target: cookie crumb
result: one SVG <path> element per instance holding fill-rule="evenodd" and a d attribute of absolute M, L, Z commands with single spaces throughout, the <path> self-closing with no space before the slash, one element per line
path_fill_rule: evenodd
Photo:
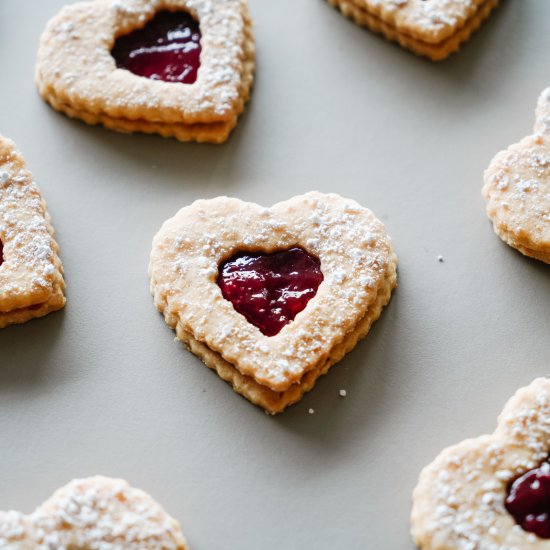
<path fill-rule="evenodd" d="M 347 395 L 347 391 L 344 389 L 340 389 L 339 392 L 339 396 L 342 397 L 346 397 Z"/>
<path fill-rule="evenodd" d="M 438 262 L 443 263 L 444 259 L 442 255 L 438 255 L 437 258 Z"/>
<path fill-rule="evenodd" d="M 308 413 L 311 415 L 313 415 L 315 412 L 313 408 L 309 408 Z"/>

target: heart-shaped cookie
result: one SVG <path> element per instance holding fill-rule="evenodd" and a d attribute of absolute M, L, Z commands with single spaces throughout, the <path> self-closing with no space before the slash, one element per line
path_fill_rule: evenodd
<path fill-rule="evenodd" d="M 81 550 L 185 550 L 187 546 L 178 522 L 167 514 L 149 495 L 141 490 L 132 488 L 125 480 L 96 476 L 90 478 L 74 480 L 58 490 L 45 502 L 29 515 L 13 511 L 0 513 L 0 547 L 15 550 L 47 549 L 56 550 L 68 549 Z"/>
<path fill-rule="evenodd" d="M 54 233 L 44 200 L 29 171 L 23 158 L 12 141 L 0 136 L 0 329 L 11 324 L 22 323 L 33 318 L 40 317 L 63 307 L 65 303 L 64 290 L 65 286 L 62 274 L 62 266 L 58 254 L 58 246 L 53 237 Z"/>
<path fill-rule="evenodd" d="M 380 221 L 368 210 L 355 202 L 335 195 L 312 192 L 266 208 L 227 197 L 198 201 L 180 211 L 164 224 L 154 239 L 150 263 L 151 287 L 156 306 L 183 342 L 210 367 L 248 399 L 273 414 L 280 412 L 312 388 L 316 380 L 355 346 L 358 340 L 366 335 L 388 301 L 396 282 L 396 259 L 390 239 Z M 226 293 L 226 282 L 237 289 L 236 300 Z M 251 259 L 262 258 L 262 271 L 252 266 Z M 261 323 L 274 321 L 276 328 L 263 330 Z M 227 261 L 232 267 L 226 275 Z"/>
<path fill-rule="evenodd" d="M 434 61 L 440 61 L 459 49 L 498 5 L 499 0 L 328 0 L 330 4 L 338 8 L 346 16 L 352 19 L 358 24 L 383 35 L 387 39 L 398 43 L 418 55 L 427 57 Z"/>
<path fill-rule="evenodd" d="M 413 506 L 411 518 L 413 538 L 421 550 L 548 550 L 550 533 L 550 467 L 547 462 L 550 451 L 550 379 L 540 378 L 527 387 L 518 391 L 505 407 L 499 418 L 496 431 L 492 434 L 468 440 L 445 450 L 428 466 L 423 470 L 413 496 Z"/>
<path fill-rule="evenodd" d="M 487 213 L 492 222 L 496 234 L 505 242 L 525 255 L 550 263 L 550 87 L 541 94 L 538 102 L 534 134 L 525 138 L 521 141 L 496 155 L 485 173 L 485 183 L 482 194 L 487 202 Z"/>
<path fill-rule="evenodd" d="M 223 142 L 227 139 L 248 99 L 253 79 L 255 53 L 248 8 L 245 0 L 96 0 L 68 5 L 49 22 L 41 38 L 36 69 L 36 80 L 41 95 L 56 109 L 90 124 L 100 124 L 118 131 L 155 133 L 185 141 Z"/>

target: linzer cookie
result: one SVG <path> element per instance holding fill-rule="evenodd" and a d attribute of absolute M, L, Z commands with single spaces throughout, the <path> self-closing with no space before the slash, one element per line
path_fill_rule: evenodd
<path fill-rule="evenodd" d="M 12 141 L 0 136 L 0 328 L 13 324 L 22 323 L 34 318 L 43 316 L 63 307 L 65 303 L 62 267 L 58 254 L 58 246 L 53 237 L 54 233 L 46 206 L 40 192 L 27 168 L 24 160 Z"/>
<path fill-rule="evenodd" d="M 546 550 L 550 547 L 550 464 L 548 460 L 550 451 L 550 380 L 541 378 L 521 390 L 508 402 L 499 418 L 497 429 L 493 434 L 467 440 L 445 450 L 428 466 L 423 470 L 413 495 L 412 536 L 421 550 L 521 550 L 525 549 Z"/>
<path fill-rule="evenodd" d="M 249 96 L 253 80 L 255 50 L 246 0 L 95 0 L 66 6 L 48 24 L 40 41 L 36 71 L 36 80 L 41 95 L 57 110 L 91 124 L 101 124 L 117 131 L 155 133 L 183 141 L 224 142 L 235 125 Z"/>
<path fill-rule="evenodd" d="M 154 239 L 150 263 L 151 287 L 156 306 L 183 342 L 236 391 L 271 414 L 279 413 L 312 389 L 318 377 L 324 374 L 364 337 L 387 303 L 396 284 L 396 259 L 390 239 L 381 223 L 370 211 L 353 201 L 335 195 L 312 192 L 266 208 L 227 197 L 197 201 L 181 210 L 164 224 Z"/>
<path fill-rule="evenodd" d="M 462 43 L 466 42 L 498 4 L 498 0 L 328 0 L 330 4 L 340 9 L 342 13 L 360 25 L 380 34 L 419 55 L 427 57 L 435 61 L 443 60 L 458 49 Z"/>
<path fill-rule="evenodd" d="M 74 480 L 54 493 L 50 498 L 29 515 L 13 511 L 0 513 L 0 547 L 17 550 L 45 549 L 120 550 L 186 550 L 187 546 L 178 522 L 171 517 L 145 492 L 131 487 L 125 480 L 98 476 Z"/>
<path fill-rule="evenodd" d="M 536 121 L 534 134 L 525 138 L 521 141 L 496 155 L 485 173 L 485 184 L 483 188 L 483 196 L 487 202 L 487 213 L 492 222 L 496 234 L 505 242 L 526 255 L 550 264 L 550 87 L 540 95 L 536 115 Z"/>

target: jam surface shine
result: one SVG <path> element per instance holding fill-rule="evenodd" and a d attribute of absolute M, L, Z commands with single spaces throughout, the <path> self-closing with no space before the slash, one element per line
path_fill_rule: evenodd
<path fill-rule="evenodd" d="M 231 302 L 236 311 L 240 313 L 266 336 L 274 336 L 300 312 L 315 295 L 323 277 L 319 260 L 302 249 L 297 247 L 271 254 L 250 252 L 239 253 L 221 264 L 219 269 L 218 284 L 225 299 Z"/>
<path fill-rule="evenodd" d="M 192 84 L 196 81 L 200 62 L 201 45 L 200 43 L 201 35 L 198 22 L 187 12 L 181 12 L 160 11 L 155 16 L 145 27 L 118 38 L 111 53 L 116 62 L 118 68 L 126 69 L 134 74 L 151 79 L 174 83 Z"/>

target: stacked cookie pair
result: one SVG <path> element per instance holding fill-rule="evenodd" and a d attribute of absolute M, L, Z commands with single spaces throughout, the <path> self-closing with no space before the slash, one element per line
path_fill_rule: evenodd
<path fill-rule="evenodd" d="M 180 211 L 165 223 L 154 239 L 150 265 L 151 287 L 158 308 L 183 342 L 239 393 L 271 414 L 278 413 L 301 398 L 332 365 L 339 361 L 364 337 L 387 303 L 396 284 L 396 259 L 391 242 L 381 222 L 369 211 L 354 201 L 314 192 L 266 208 L 226 197 L 196 202 Z"/>
<path fill-rule="evenodd" d="M 67 6 L 49 22 L 41 38 L 36 69 L 36 80 L 41 95 L 57 110 L 91 124 L 101 124 L 117 131 L 153 133 L 182 140 L 219 143 L 226 140 L 249 97 L 253 79 L 255 50 L 247 4 L 241 0 L 96 0 Z"/>
<path fill-rule="evenodd" d="M 505 242 L 525 255 L 529 256 L 550 264 L 550 87 L 541 94 L 537 105 L 534 133 L 496 155 L 485 173 L 485 184 L 483 190 L 483 195 L 487 203 L 487 213 L 492 222 L 496 234 Z"/>
<path fill-rule="evenodd" d="M 22 323 L 34 318 L 41 317 L 62 308 L 65 304 L 63 271 L 58 252 L 58 246 L 54 238 L 54 232 L 45 202 L 27 167 L 25 162 L 12 141 L 0 136 L 0 328 L 13 324 Z"/>

